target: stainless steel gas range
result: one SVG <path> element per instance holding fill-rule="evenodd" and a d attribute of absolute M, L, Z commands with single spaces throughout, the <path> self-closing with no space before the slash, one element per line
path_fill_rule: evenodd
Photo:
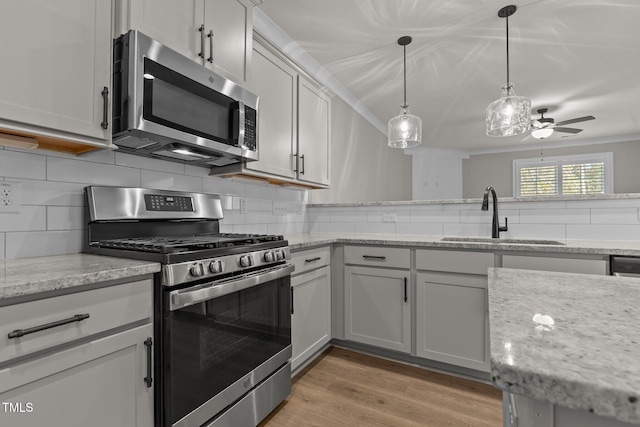
<path fill-rule="evenodd" d="M 133 188 L 89 186 L 85 189 L 87 204 L 87 237 L 84 252 L 97 254 L 162 262 L 161 272 L 156 275 L 154 287 L 154 322 L 155 426 L 201 427 L 206 426 L 255 426 L 290 394 L 291 322 L 291 294 L 290 275 L 293 270 L 287 241 L 279 235 L 229 234 L 219 233 L 219 221 L 223 216 L 220 199 L 217 195 Z"/>

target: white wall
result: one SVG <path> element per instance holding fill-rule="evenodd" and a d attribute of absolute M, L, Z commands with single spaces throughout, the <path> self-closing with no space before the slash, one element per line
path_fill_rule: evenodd
<path fill-rule="evenodd" d="M 427 200 L 462 199 L 462 159 L 469 157 L 465 154 L 457 150 L 450 150 L 427 147 L 420 147 L 416 149 L 405 150 L 412 156 L 412 200 Z"/>
<path fill-rule="evenodd" d="M 83 189 L 87 185 L 111 185 L 215 193 L 223 195 L 224 211 L 225 218 L 221 221 L 221 231 L 285 234 L 305 232 L 305 215 L 304 210 L 307 198 L 307 191 L 209 177 L 207 169 L 109 151 L 103 151 L 80 157 L 44 151 L 24 151 L 0 148 L 0 181 L 20 182 L 22 206 L 19 213 L 0 213 L 0 259 L 10 259 L 81 252 L 85 222 Z M 286 215 L 273 215 L 273 201 L 288 201 L 291 209 Z M 240 198 L 246 199 L 246 213 L 240 212 Z"/>

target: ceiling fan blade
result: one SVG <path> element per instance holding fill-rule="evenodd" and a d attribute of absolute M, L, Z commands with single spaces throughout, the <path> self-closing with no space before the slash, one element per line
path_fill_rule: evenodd
<path fill-rule="evenodd" d="M 563 126 L 563 125 L 576 123 L 590 120 L 594 120 L 596 118 L 593 116 L 586 116 L 582 117 L 571 119 L 556 123 L 557 126 Z"/>
<path fill-rule="evenodd" d="M 561 127 L 554 127 L 554 131 L 567 133 L 576 134 L 582 132 L 582 129 L 573 128 Z"/>
<path fill-rule="evenodd" d="M 529 131 L 528 133 L 525 137 L 520 140 L 520 142 L 525 142 L 531 139 L 533 139 L 533 137 Z"/>

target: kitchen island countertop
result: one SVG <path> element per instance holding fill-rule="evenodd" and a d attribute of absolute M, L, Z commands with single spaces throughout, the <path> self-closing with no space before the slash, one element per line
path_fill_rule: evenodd
<path fill-rule="evenodd" d="M 491 268 L 489 272 L 489 305 L 491 360 L 491 377 L 496 386 L 505 391 L 575 409 L 580 409 L 631 424 L 640 424 L 640 330 L 637 323 L 640 318 L 640 279 L 605 276 Z"/>
<path fill-rule="evenodd" d="M 0 260 L 0 301 L 18 297 L 27 297 L 46 292 L 53 292 L 74 287 L 150 274 L 160 271 L 160 263 L 86 254 L 71 254 L 65 255 L 48 256 L 13 260 Z"/>

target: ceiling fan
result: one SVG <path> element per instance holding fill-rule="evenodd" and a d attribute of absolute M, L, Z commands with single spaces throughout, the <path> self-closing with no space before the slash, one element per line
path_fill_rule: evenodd
<path fill-rule="evenodd" d="M 582 129 L 563 127 L 566 125 L 595 119 L 595 116 L 585 116 L 567 120 L 556 123 L 554 119 L 549 117 L 544 117 L 544 114 L 548 112 L 548 108 L 541 108 L 537 110 L 541 117 L 536 120 L 532 120 L 530 137 L 531 136 L 537 139 L 543 139 L 551 136 L 555 131 L 572 134 L 576 134 L 582 131 Z M 529 138 L 529 134 L 528 136 L 523 139 Z"/>

